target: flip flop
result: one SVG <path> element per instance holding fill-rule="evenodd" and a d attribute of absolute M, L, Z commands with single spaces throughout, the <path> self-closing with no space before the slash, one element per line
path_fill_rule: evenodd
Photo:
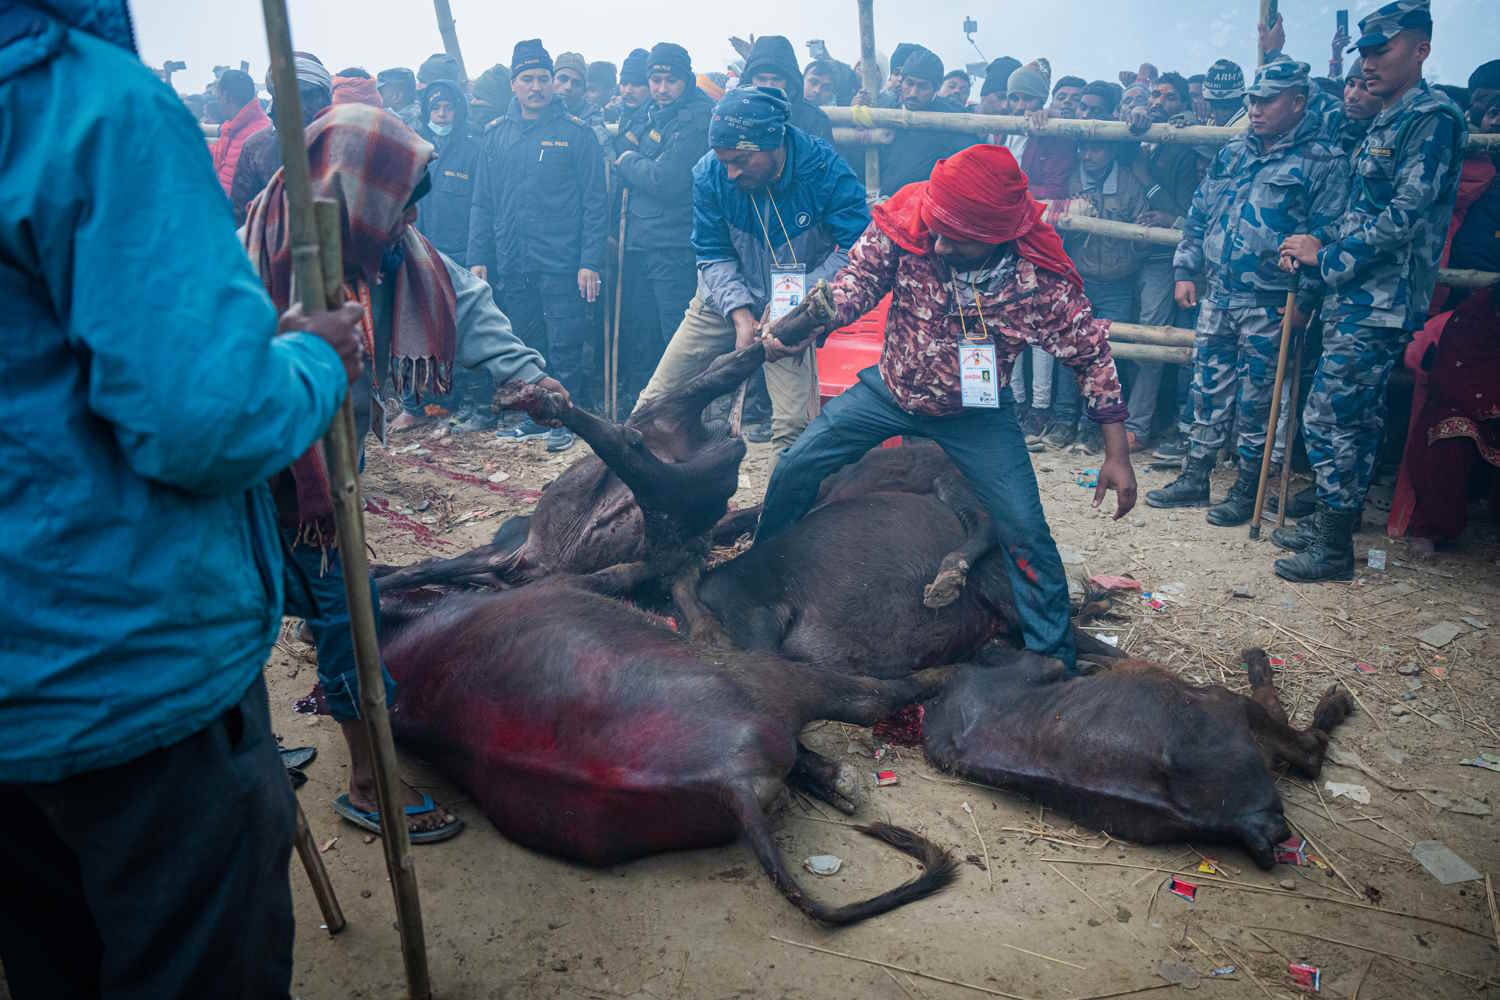
<path fill-rule="evenodd" d="M 382 833 L 379 814 L 376 810 L 361 810 L 350 802 L 348 794 L 344 793 L 333 800 L 332 807 L 338 815 L 357 826 L 378 835 Z M 410 841 L 415 844 L 434 843 L 450 839 L 463 830 L 464 822 L 456 817 L 452 822 L 432 829 L 410 833 Z M 407 805 L 404 812 L 408 817 L 428 814 L 436 811 L 437 807 L 431 796 L 424 792 L 422 805 Z"/>
<path fill-rule="evenodd" d="M 298 747 L 296 748 L 280 748 L 281 759 L 284 767 L 289 770 L 304 769 L 317 755 L 316 747 Z"/>

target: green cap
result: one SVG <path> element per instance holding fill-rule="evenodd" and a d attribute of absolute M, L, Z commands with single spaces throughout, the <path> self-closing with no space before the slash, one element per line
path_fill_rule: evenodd
<path fill-rule="evenodd" d="M 1272 98 L 1289 89 L 1301 89 L 1305 92 L 1308 86 L 1310 70 L 1310 65 L 1284 57 L 1279 57 L 1257 68 L 1252 84 L 1245 90 L 1248 97 Z"/>
<path fill-rule="evenodd" d="M 1429 0 L 1393 0 L 1360 20 L 1358 24 L 1360 35 L 1348 51 L 1383 46 L 1403 30 L 1412 29 L 1431 29 L 1432 23 Z"/>

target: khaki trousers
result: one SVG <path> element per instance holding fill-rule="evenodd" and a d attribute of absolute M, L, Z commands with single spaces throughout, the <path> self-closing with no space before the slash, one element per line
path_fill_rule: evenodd
<path fill-rule="evenodd" d="M 735 335 L 734 324 L 695 295 L 649 382 L 637 401 L 636 408 L 683 385 L 702 372 L 716 357 L 734 350 Z M 777 454 L 794 442 L 809 422 L 816 373 L 815 362 L 810 348 L 802 357 L 787 358 L 765 366 L 765 375 L 772 406 L 772 442 Z"/>

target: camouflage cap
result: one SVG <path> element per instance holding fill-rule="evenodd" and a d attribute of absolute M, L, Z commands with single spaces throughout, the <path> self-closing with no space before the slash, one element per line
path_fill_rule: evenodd
<path fill-rule="evenodd" d="M 1214 62 L 1207 72 L 1202 90 L 1203 97 L 1209 101 L 1241 101 L 1244 96 L 1244 73 L 1238 65 L 1227 59 L 1219 59 Z"/>
<path fill-rule="evenodd" d="M 1348 51 L 1383 46 L 1403 30 L 1412 29 L 1432 29 L 1432 20 L 1429 0 L 1392 0 L 1358 22 L 1360 35 Z"/>
<path fill-rule="evenodd" d="M 1308 85 L 1310 70 L 1310 65 L 1284 57 L 1279 57 L 1257 68 L 1251 86 L 1246 89 L 1246 96 L 1262 98 L 1273 98 L 1288 89 L 1299 88 L 1305 92 Z"/>

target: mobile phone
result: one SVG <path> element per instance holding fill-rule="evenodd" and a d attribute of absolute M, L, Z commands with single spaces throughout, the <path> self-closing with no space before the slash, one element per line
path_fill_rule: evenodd
<path fill-rule="evenodd" d="M 1276 22 L 1278 14 L 1278 0 L 1271 0 L 1267 8 L 1267 13 L 1265 25 L 1268 30 L 1274 26 Z"/>
<path fill-rule="evenodd" d="M 1347 9 L 1340 9 L 1336 11 L 1336 22 L 1338 34 L 1345 37 L 1348 37 L 1348 28 L 1349 22 Z"/>
<path fill-rule="evenodd" d="M 963 30 L 966 35 L 971 35 L 978 31 L 978 22 L 971 17 L 966 16 L 963 21 Z"/>

